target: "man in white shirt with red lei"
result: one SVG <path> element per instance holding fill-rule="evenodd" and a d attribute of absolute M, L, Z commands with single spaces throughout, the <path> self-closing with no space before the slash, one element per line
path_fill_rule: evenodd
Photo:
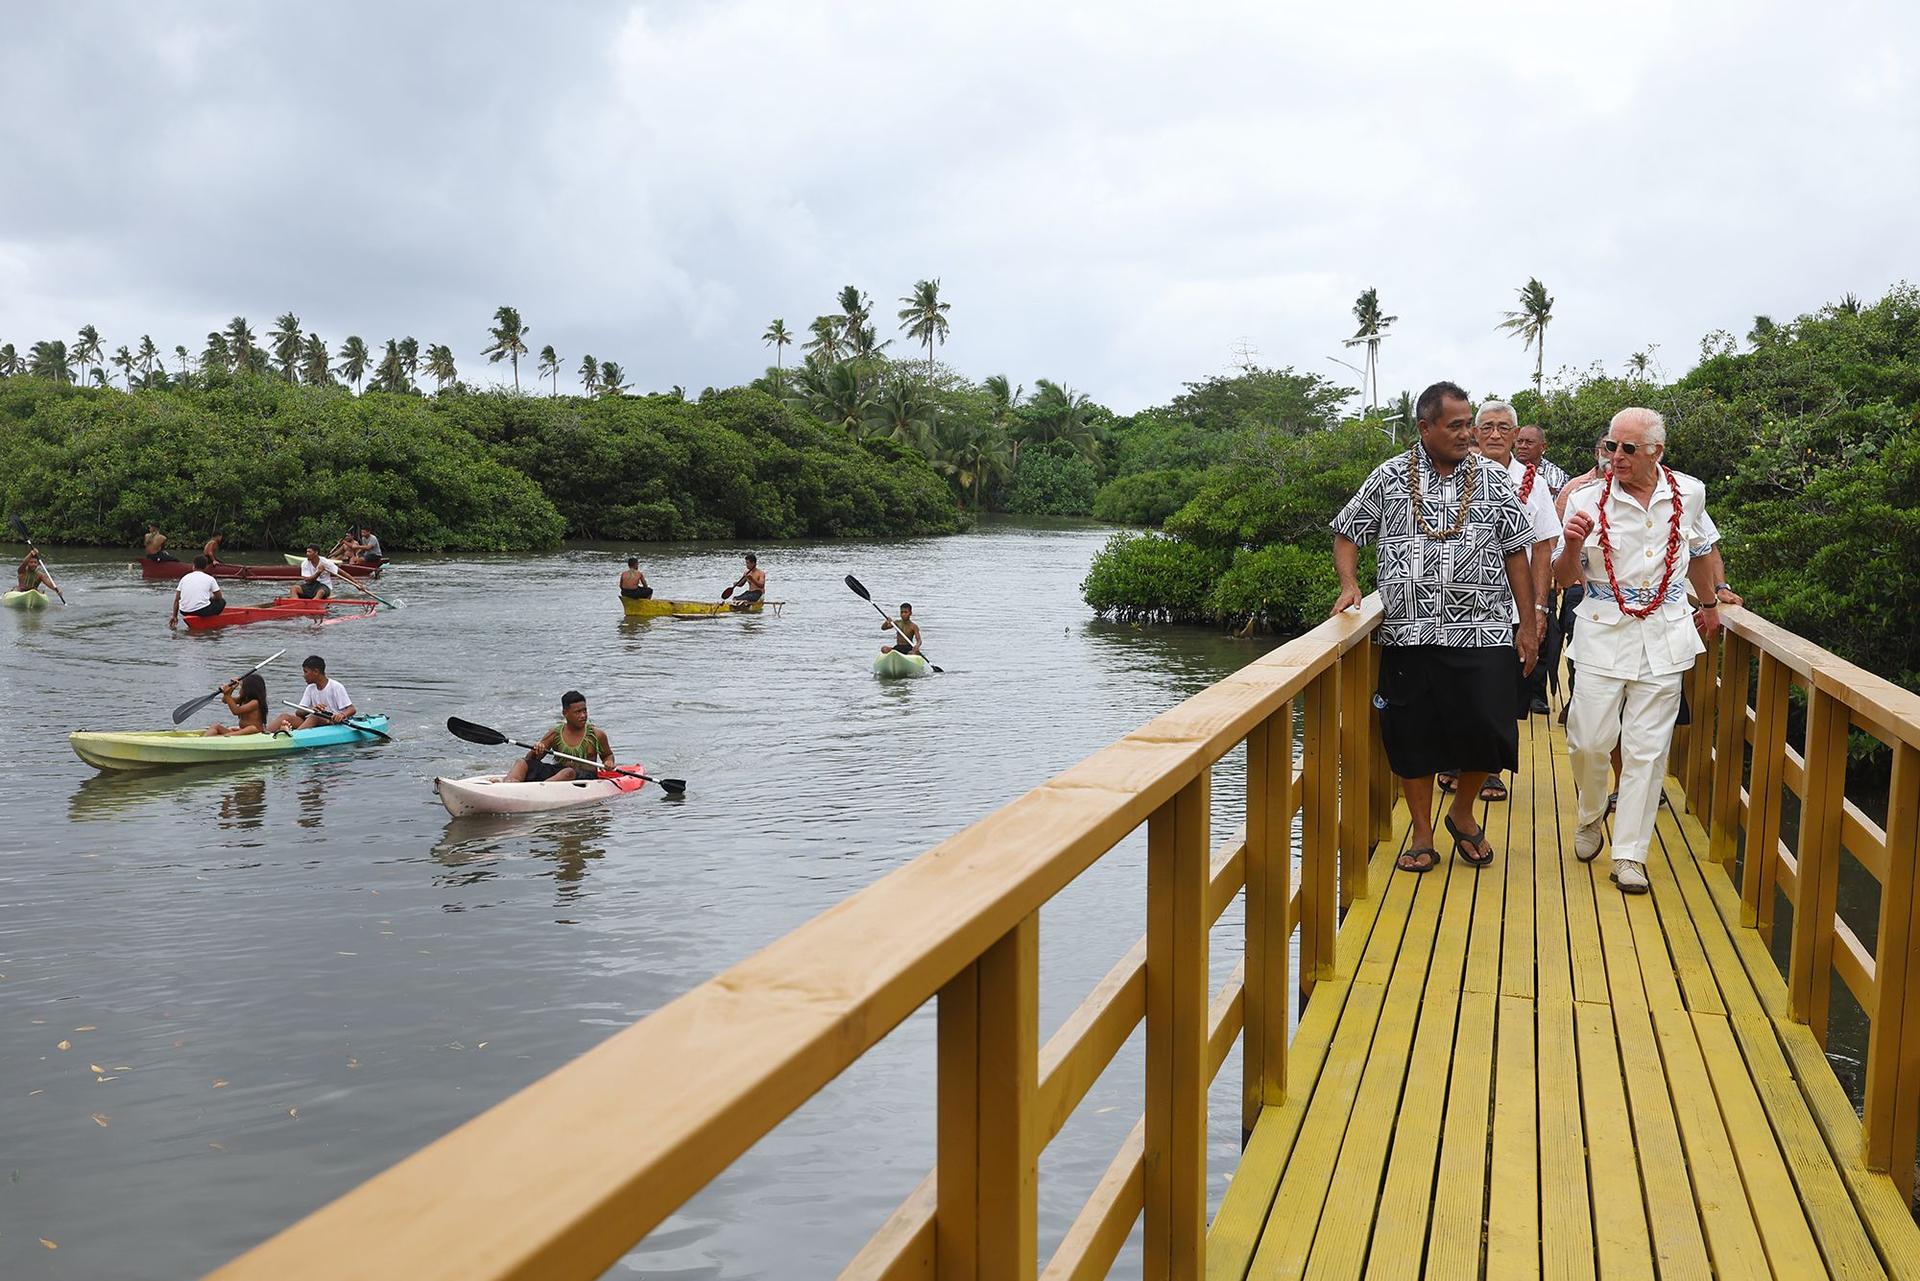
<path fill-rule="evenodd" d="M 1487 774 L 1518 766 L 1515 702 L 1516 662 L 1523 673 L 1534 665 L 1536 629 L 1512 625 L 1511 604 L 1524 601 L 1528 615 L 1535 598 L 1528 559 L 1534 536 L 1504 467 L 1469 453 L 1475 416 L 1462 388 L 1444 381 L 1424 390 L 1416 403 L 1419 443 L 1375 469 L 1332 522 L 1334 561 L 1342 589 L 1334 613 L 1360 603 L 1358 547 L 1376 543 L 1383 617 L 1379 628 L 1380 680 L 1374 697 L 1390 767 L 1403 785 L 1411 817 L 1409 846 L 1396 863 L 1403 872 L 1425 873 L 1439 864 L 1433 829 L 1433 777 L 1439 769 L 1459 769 L 1460 790 L 1444 820 L 1460 859 L 1477 869 L 1492 864 L 1497 853 L 1474 815 L 1477 793 Z"/>
<path fill-rule="evenodd" d="M 1601 446 L 1613 460 L 1610 475 L 1576 493 L 1567 504 L 1563 547 L 1554 565 L 1560 586 L 1585 585 L 1570 655 L 1581 671 L 1567 720 L 1569 750 L 1578 799 L 1575 857 L 1590 862 L 1604 845 L 1610 753 L 1617 742 L 1622 752 L 1618 803 L 1613 832 L 1613 881 L 1626 894 L 1647 892 L 1646 863 L 1684 676 L 1719 625 L 1711 561 L 1714 537 L 1702 483 L 1665 465 L 1665 421 L 1651 409 L 1627 408 L 1614 415 Z M 1687 584 L 1703 604 L 1695 612 L 1687 601 Z"/>

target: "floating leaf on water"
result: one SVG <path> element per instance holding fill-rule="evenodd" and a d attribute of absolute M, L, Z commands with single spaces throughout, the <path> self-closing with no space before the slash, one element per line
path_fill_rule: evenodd
<path fill-rule="evenodd" d="M 209 1147 L 214 1150 L 221 1151 L 226 1151 L 224 1145 L 217 1142 L 209 1142 Z"/>
<path fill-rule="evenodd" d="M 55 1242 L 46 1238 L 39 1238 L 40 1242 L 47 1250 L 56 1250 L 60 1247 Z"/>
<path fill-rule="evenodd" d="M 75 1033 L 83 1033 L 97 1030 L 96 1025 L 85 1025 L 73 1029 Z"/>
<path fill-rule="evenodd" d="M 31 1097 L 40 1094 L 44 1092 L 44 1087 L 30 1091 L 28 1096 Z"/>
<path fill-rule="evenodd" d="M 475 1048 L 480 1049 L 485 1049 L 489 1042 L 481 1041 L 483 1042 L 479 1042 Z"/>
<path fill-rule="evenodd" d="M 347 1059 L 347 1067 L 351 1069 L 359 1068 L 360 1064 L 356 1057 Z"/>
<path fill-rule="evenodd" d="M 348 957 L 354 957 L 358 955 L 358 952 L 346 951 L 337 951 L 336 955 Z"/>
<path fill-rule="evenodd" d="M 58 1043 L 56 1048 L 61 1051 L 65 1051 L 70 1050 L 72 1044 L 70 1040 L 63 1039 Z"/>
<path fill-rule="evenodd" d="M 116 1065 L 113 1070 L 116 1072 L 127 1072 L 132 1070 L 130 1065 Z"/>
<path fill-rule="evenodd" d="M 104 1075 L 107 1070 L 96 1064 L 89 1064 L 89 1069 L 97 1075 Z"/>
<path fill-rule="evenodd" d="M 96 1077 L 96 1083 L 104 1083 L 119 1079 L 117 1075 L 110 1074 Z"/>
<path fill-rule="evenodd" d="M 289 1108 L 288 1115 L 293 1118 L 298 1118 L 299 1114 L 299 1108 L 296 1106 Z"/>
<path fill-rule="evenodd" d="M 217 1079 L 212 1083 L 212 1088 L 216 1089 L 225 1088 L 229 1083 L 224 1079 Z"/>
<path fill-rule="evenodd" d="M 103 1128 L 107 1127 L 108 1123 L 108 1117 L 104 1114 L 97 1112 L 91 1114 L 91 1119 L 99 1126 Z"/>

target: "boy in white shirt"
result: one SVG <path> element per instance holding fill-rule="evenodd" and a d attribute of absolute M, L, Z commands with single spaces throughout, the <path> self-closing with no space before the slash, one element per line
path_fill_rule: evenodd
<path fill-rule="evenodd" d="M 223 612 L 225 605 L 223 594 L 214 576 L 207 572 L 210 562 L 203 553 L 194 557 L 194 568 L 181 578 L 178 584 L 169 621 L 169 628 L 176 628 L 181 615 L 211 617 Z"/>
<path fill-rule="evenodd" d="M 267 733 L 319 727 L 352 719 L 357 713 L 350 696 L 341 683 L 328 677 L 324 659 L 317 655 L 311 655 L 303 661 L 303 674 L 308 682 L 301 695 L 300 706 L 311 710 L 306 716 L 296 712 L 284 712 L 267 725 Z"/>

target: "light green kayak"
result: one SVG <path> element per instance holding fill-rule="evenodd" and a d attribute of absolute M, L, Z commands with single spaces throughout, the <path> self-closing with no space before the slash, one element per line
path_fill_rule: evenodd
<path fill-rule="evenodd" d="M 6 608 L 28 610 L 42 610 L 48 606 L 48 598 L 45 593 L 36 589 L 27 591 L 7 591 L 4 596 L 4 604 Z"/>
<path fill-rule="evenodd" d="M 102 770 L 143 770 L 224 762 L 238 762 L 276 756 L 322 746 L 376 742 L 380 736 L 354 727 L 358 725 L 384 732 L 388 722 L 385 716 L 357 717 L 351 724 L 304 729 L 276 735 L 261 734 L 203 737 L 198 730 L 131 732 L 75 732 L 68 735 L 72 748 L 82 760 Z"/>
<path fill-rule="evenodd" d="M 918 655 L 885 652 L 877 655 L 872 664 L 872 671 L 875 676 L 883 678 L 902 678 L 923 676 L 929 673 L 929 665 L 926 659 Z"/>

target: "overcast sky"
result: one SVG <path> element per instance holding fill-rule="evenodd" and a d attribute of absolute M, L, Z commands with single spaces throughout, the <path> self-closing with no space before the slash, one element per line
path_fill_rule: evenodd
<path fill-rule="evenodd" d="M 1555 296 L 1547 365 L 1621 364 L 1651 342 L 1670 374 L 1689 367 L 1707 330 L 1745 332 L 1760 311 L 1785 319 L 1852 292 L 1871 298 L 1920 271 L 1920 4 L 1605 3 L 1565 14 L 1558 5 L 1410 4 L 850 3 L 846 0 L 693 0 L 647 4 L 10 5 L 0 46 L 0 340 L 21 346 L 96 323 L 111 348 L 148 332 L 168 352 L 243 313 L 262 334 L 288 309 L 336 348 L 347 334 L 450 343 L 469 380 L 506 376 L 480 360 L 493 307 L 510 302 L 573 369 L 583 352 L 624 363 L 638 390 L 740 383 L 771 361 L 758 337 L 776 315 L 800 332 L 846 282 L 870 292 L 887 323 L 916 278 L 937 276 L 954 310 L 945 359 L 970 376 L 1052 377 L 1124 412 L 1168 400 L 1187 381 L 1225 370 L 1244 341 L 1261 361 L 1344 378 L 1353 298 L 1371 284 L 1397 320 L 1381 353 L 1387 392 L 1449 376 L 1478 393 L 1524 386 L 1533 359 L 1495 326 L 1531 274 Z"/>

